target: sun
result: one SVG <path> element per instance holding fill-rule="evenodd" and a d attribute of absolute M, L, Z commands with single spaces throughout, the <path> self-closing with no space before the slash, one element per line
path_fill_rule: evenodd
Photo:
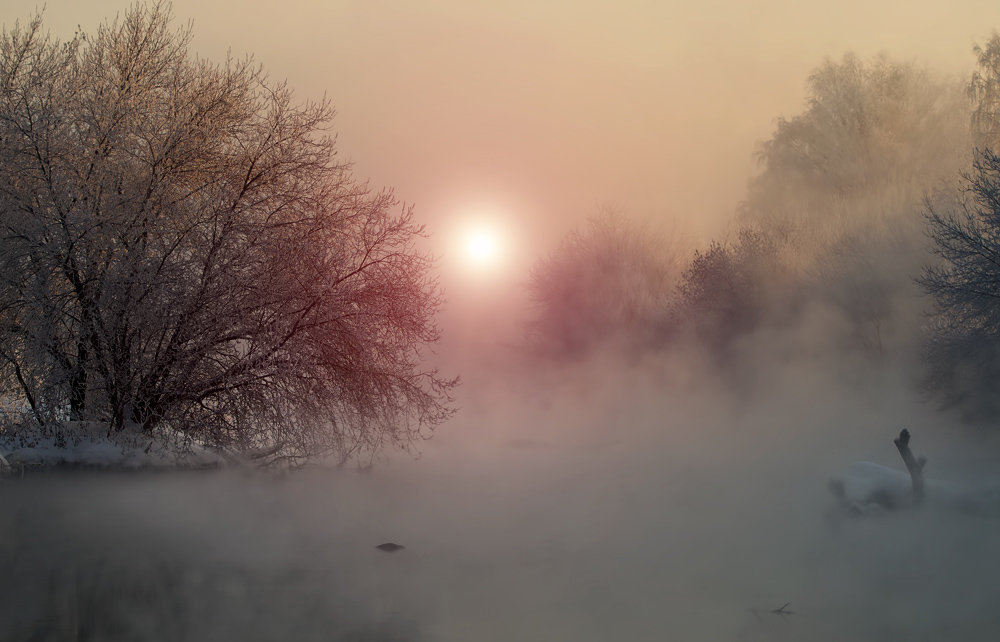
<path fill-rule="evenodd" d="M 497 269 L 502 261 L 505 249 L 503 235 L 497 226 L 484 222 L 475 222 L 466 226 L 460 237 L 460 250 L 463 264 L 470 268 L 485 271 Z"/>
<path fill-rule="evenodd" d="M 466 231 L 463 241 L 463 255 L 468 263 L 485 266 L 494 264 L 498 259 L 500 252 L 500 244 L 498 236 L 495 230 L 479 225 Z"/>

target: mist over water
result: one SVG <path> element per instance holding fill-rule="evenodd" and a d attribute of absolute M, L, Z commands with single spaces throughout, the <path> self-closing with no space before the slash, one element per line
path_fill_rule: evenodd
<path fill-rule="evenodd" d="M 669 63 L 691 68 L 691 83 L 657 81 L 655 95 L 625 94 L 610 107 L 573 116 L 566 105 L 590 105 L 598 78 L 642 86 L 651 62 L 609 61 L 599 50 L 566 67 L 546 35 L 529 38 L 523 52 L 495 33 L 474 48 L 493 63 L 445 46 L 450 37 L 475 38 L 464 24 L 495 23 L 488 11 L 442 25 L 434 15 L 405 23 L 412 50 L 455 63 L 448 91 L 433 88 L 449 75 L 366 37 L 381 17 L 359 8 L 353 20 L 309 20 L 310 24 L 335 23 L 365 47 L 315 56 L 356 63 L 342 76 L 344 131 L 361 168 L 394 184 L 443 230 L 454 200 L 524 201 L 525 247 L 556 238 L 609 194 L 622 200 L 626 224 L 660 210 L 670 242 L 634 245 L 663 259 L 649 280 L 615 281 L 619 273 L 579 252 L 594 268 L 588 282 L 572 262 L 564 273 L 604 311 L 625 329 L 590 328 L 587 306 L 560 308 L 548 340 L 579 329 L 582 348 L 540 358 L 522 345 L 527 304 L 524 282 L 458 281 L 468 266 L 442 264 L 454 303 L 442 315 L 445 337 L 436 356 L 466 383 L 457 392 L 460 411 L 411 453 L 389 453 L 367 468 L 315 465 L 281 473 L 239 470 L 158 473 L 36 472 L 0 481 L 0 640 L 356 640 L 360 641 L 853 640 L 995 640 L 999 629 L 1000 517 L 937 506 L 854 515 L 838 506 L 827 484 L 858 460 L 904 470 L 892 439 L 907 427 L 916 454 L 928 456 L 927 476 L 981 488 L 1000 488 L 1000 435 L 968 425 L 917 393 L 928 301 L 915 281 L 930 259 L 923 199 L 937 189 L 951 188 L 970 160 L 969 104 L 962 81 L 884 58 L 834 57 L 809 78 L 805 113 L 772 120 L 799 95 L 788 88 L 825 42 L 793 28 L 783 31 L 809 41 L 808 56 L 780 54 L 785 66 L 756 61 L 747 42 L 707 66 L 671 53 Z M 747 141 L 764 130 L 764 113 L 775 128 L 737 217 L 728 206 L 746 182 Z M 233 29 L 230 16 L 212 16 L 227 28 L 271 47 L 266 30 Z M 742 5 L 721 31 L 764 38 L 744 24 Z M 677 237 L 688 227 L 717 239 L 713 247 Z M 513 111 L 524 121 L 501 128 L 514 97 L 534 97 Z M 373 109 L 368 100 L 406 103 L 406 114 Z M 508 70 L 510 86 L 480 73 L 493 65 Z M 510 50 L 523 57 L 521 69 L 492 59 Z M 467 78 L 480 79 L 487 91 L 469 97 Z M 320 67 L 295 60 L 295 73 L 320 74 Z M 602 12 L 591 12 L 596 34 L 607 31 Z M 528 274 L 531 253 L 523 249 L 518 273 Z M 849 9 L 829 29 L 857 22 Z M 390 554 L 375 547 L 390 541 L 405 547 Z M 240 21 L 268 15 L 240 8 Z M 735 59 L 757 73 L 732 73 Z M 409 139 L 396 157 L 382 152 Z M 348 42 L 325 34 L 315 42 Z"/>
<path fill-rule="evenodd" d="M 776 368 L 739 395 L 686 376 L 682 362 L 656 368 L 608 362 L 592 369 L 503 377 L 463 396 L 464 410 L 423 447 L 420 457 L 394 456 L 366 472 L 316 467 L 277 477 L 236 472 L 114 475 L 42 475 L 0 484 L 4 509 L 0 614 L 4 639 L 381 640 L 774 640 L 993 639 L 998 622 L 993 587 L 1000 570 L 1000 520 L 927 508 L 853 518 L 837 513 L 826 482 L 850 463 L 863 459 L 901 468 L 891 441 L 902 425 L 912 430 L 915 452 L 929 456 L 928 476 L 985 482 L 983 449 L 971 450 L 952 419 L 921 404 L 898 377 L 871 372 L 846 380 L 814 363 Z M 389 540 L 407 548 L 387 555 L 374 547 Z M 770 613 L 788 601 L 791 616 Z"/>

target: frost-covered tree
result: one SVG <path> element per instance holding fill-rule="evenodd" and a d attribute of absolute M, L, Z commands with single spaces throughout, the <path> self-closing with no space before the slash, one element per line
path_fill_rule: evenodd
<path fill-rule="evenodd" d="M 667 328 L 667 314 L 672 287 L 676 279 L 676 254 L 671 245 L 658 235 L 613 213 L 607 212 L 588 220 L 586 225 L 569 233 L 556 249 L 534 266 L 529 276 L 528 291 L 534 312 L 527 329 L 530 345 L 539 352 L 566 357 L 579 357 L 603 343 L 615 338 L 635 347 L 649 346 Z"/>
<path fill-rule="evenodd" d="M 332 453 L 345 458 L 391 444 L 404 445 L 449 415 L 451 381 L 423 365 L 422 349 L 439 338 L 435 318 L 441 300 L 429 258 L 414 248 L 423 231 L 388 192 L 373 192 L 335 157 L 334 139 L 326 133 L 334 111 L 327 102 L 297 104 L 287 86 L 273 81 L 250 59 L 212 63 L 189 54 L 190 28 L 174 28 L 168 4 L 138 5 L 93 33 L 61 44 L 44 33 L 40 17 L 6 31 L 0 40 L 0 370 L 5 402 L 28 409 L 34 423 L 52 426 L 65 419 L 103 422 L 110 431 L 182 435 L 196 442 L 293 458 Z"/>
<path fill-rule="evenodd" d="M 969 104 L 958 81 L 940 77 L 911 63 L 893 61 L 884 55 L 866 62 L 849 53 L 839 61 L 826 61 L 810 75 L 807 86 L 808 100 L 804 112 L 793 117 L 779 119 L 773 135 L 757 151 L 762 172 L 752 181 L 743 209 L 747 222 L 797 234 L 796 242 L 814 247 L 819 243 L 836 242 L 839 236 L 885 224 L 896 227 L 908 219 L 913 230 L 923 223 L 915 212 L 926 190 L 950 179 L 967 166 Z"/>
<path fill-rule="evenodd" d="M 919 294 L 913 280 L 924 264 L 925 228 L 921 212 L 925 193 L 949 186 L 970 161 L 972 149 L 969 132 L 970 103 L 960 80 L 938 75 L 911 62 L 900 62 L 883 55 L 865 61 L 851 54 L 823 63 L 808 77 L 806 109 L 792 117 L 779 119 L 772 137 L 759 148 L 760 174 L 751 181 L 742 212 L 744 220 L 772 239 L 781 240 L 795 251 L 794 265 L 802 287 L 788 291 L 800 300 L 783 302 L 780 307 L 829 310 L 839 316 L 834 343 L 877 359 L 912 347 L 919 333 Z"/>
<path fill-rule="evenodd" d="M 972 75 L 968 88 L 968 95 L 974 105 L 970 121 L 974 145 L 978 148 L 1000 149 L 1000 35 L 995 33 L 986 44 L 973 48 L 977 58 L 977 68 Z"/>

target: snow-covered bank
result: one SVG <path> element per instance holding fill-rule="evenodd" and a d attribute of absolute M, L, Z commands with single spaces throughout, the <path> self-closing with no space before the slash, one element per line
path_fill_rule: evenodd
<path fill-rule="evenodd" d="M 167 446 L 160 439 L 131 435 L 109 437 L 105 425 L 85 422 L 63 422 L 54 436 L 28 432 L 9 434 L 0 432 L 0 474 L 29 470 L 68 468 L 87 468 L 117 470 L 163 470 L 213 467 L 222 465 L 229 460 L 221 453 L 213 452 L 192 443 L 180 448 Z"/>
<path fill-rule="evenodd" d="M 105 468 L 114 470 L 121 469 L 151 469 L 196 468 L 221 465 L 224 461 L 222 457 L 203 449 L 178 455 L 159 449 L 147 451 L 143 448 L 123 446 L 110 441 L 92 440 L 81 441 L 69 446 L 57 444 L 57 439 L 50 438 L 42 440 L 31 446 L 10 448 L 0 445 L 6 455 L 0 457 L 0 465 L 12 471 L 17 469 L 75 467 Z"/>

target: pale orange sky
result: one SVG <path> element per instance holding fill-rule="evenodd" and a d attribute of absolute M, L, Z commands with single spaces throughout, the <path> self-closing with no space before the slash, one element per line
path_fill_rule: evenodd
<path fill-rule="evenodd" d="M 237 55 L 252 53 L 275 78 L 286 78 L 302 99 L 327 94 L 336 106 L 340 153 L 376 185 L 393 187 L 401 199 L 412 202 L 437 238 L 444 238 L 476 203 L 509 214 L 512 243 L 522 251 L 520 264 L 527 265 L 572 226 L 605 205 L 688 232 L 694 244 L 718 232 L 742 196 L 756 143 L 768 137 L 778 115 L 793 115 L 801 110 L 805 77 L 825 58 L 853 51 L 865 57 L 884 51 L 896 58 L 920 60 L 937 69 L 963 74 L 973 67 L 972 46 L 1000 27 L 1000 3 L 995 0 L 914 1 L 892 0 L 839 0 L 828 4 L 795 0 L 706 0 L 695 2 L 620 0 L 613 2 L 516 0 L 502 3 L 459 0 L 324 2 L 257 0 L 176 0 L 173 10 L 179 21 L 194 21 L 196 53 L 221 60 L 229 47 Z M 130 3 L 116 0 L 47 0 L 46 22 L 57 35 L 70 36 L 77 24 L 89 31 Z M 34 0 L 6 0 L 0 10 L 0 23 L 28 17 L 39 3 Z"/>

